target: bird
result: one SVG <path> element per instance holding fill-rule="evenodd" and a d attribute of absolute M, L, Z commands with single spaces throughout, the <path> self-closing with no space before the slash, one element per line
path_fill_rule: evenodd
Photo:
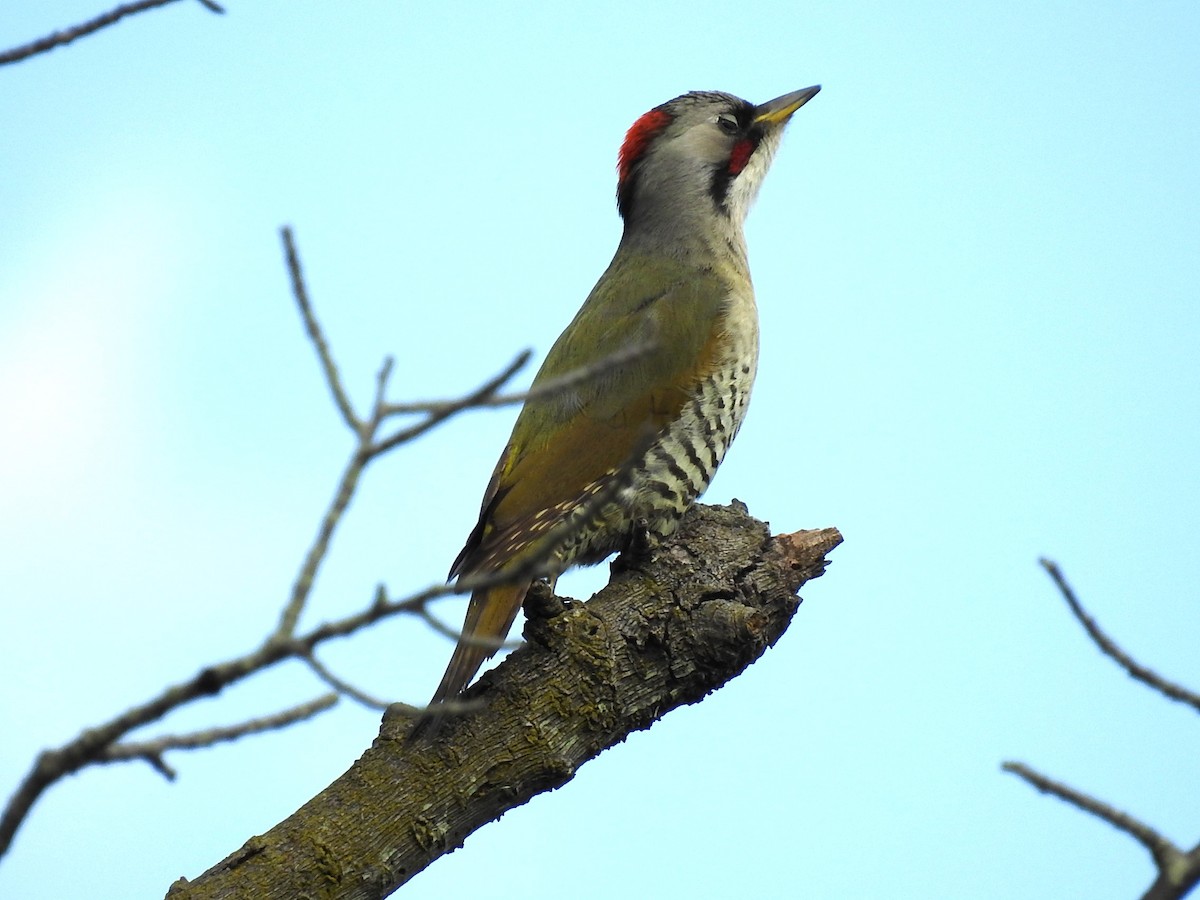
<path fill-rule="evenodd" d="M 638 542 L 670 536 L 691 504 L 707 487 L 744 420 L 757 367 L 760 330 L 742 226 L 793 114 L 821 90 L 817 84 L 756 105 L 727 93 L 701 90 L 683 94 L 646 112 L 629 127 L 617 156 L 617 206 L 624 230 L 611 263 L 544 359 L 484 494 L 479 518 L 451 569 L 449 579 L 482 579 L 490 582 L 472 592 L 457 646 L 431 701 L 410 734 L 416 737 L 444 718 L 438 706 L 458 696 L 505 639 L 535 578 L 554 578 L 571 566 L 593 564 Z"/>

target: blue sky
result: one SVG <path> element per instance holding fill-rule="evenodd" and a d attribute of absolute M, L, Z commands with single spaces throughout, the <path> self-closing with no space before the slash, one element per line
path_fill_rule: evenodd
<path fill-rule="evenodd" d="M 404 888 L 406 898 L 493 895 L 607 897 L 631 888 L 646 896 L 1130 898 L 1151 882 L 1150 860 L 1129 839 L 1000 773 L 1001 760 L 1018 758 L 1136 814 L 1188 847 L 1200 837 L 1194 762 L 1200 724 L 1103 661 L 1069 617 L 1036 558 L 1057 558 L 1098 620 L 1145 664 L 1200 688 L 1200 608 L 1192 575 L 1200 526 L 1200 220 L 1200 11 L 1195 4 L 670 3 L 611 3 L 591 8 L 364 2 L 315 6 L 231 0 L 224 18 L 177 3 L 0 74 L 0 603 L 3 608 L 0 779 L 7 793 L 43 746 L 60 743 L 207 663 L 248 651 L 273 624 L 349 449 L 290 301 L 276 228 L 294 225 L 315 302 L 356 400 L 365 403 L 382 356 L 397 356 L 396 400 L 449 396 L 480 383 L 526 346 L 544 354 L 606 265 L 620 232 L 613 201 L 615 156 L 624 130 L 642 111 L 689 89 L 725 89 L 757 102 L 818 82 L 825 87 L 795 118 L 746 228 L 764 332 L 759 378 L 745 427 L 706 499 L 740 498 L 778 531 L 836 525 L 846 537 L 781 643 L 732 685 L 588 764 L 573 782 L 492 824 Z M 305 727 L 170 759 L 181 775 L 173 786 L 139 764 L 88 770 L 47 793 L 0 866 L 2 896 L 61 897 L 86 872 L 90 898 L 159 896 L 178 875 L 193 876 L 287 814 L 344 770 L 375 735 L 378 718 L 347 704 Z M 381 580 L 396 594 L 440 579 L 463 542 L 515 412 L 501 409 L 464 417 L 372 468 L 322 571 L 308 624 L 357 609 Z M 451 648 L 419 624 L 395 622 L 327 651 L 325 662 L 372 693 L 420 702 L 433 690 Z M 183 731 L 273 711 L 322 692 L 300 667 L 285 667 L 171 717 L 162 730 Z M 0 44 L 12 46 L 101 11 L 83 1 L 8 4 Z M 603 582 L 603 566 L 561 582 L 582 597 Z"/>

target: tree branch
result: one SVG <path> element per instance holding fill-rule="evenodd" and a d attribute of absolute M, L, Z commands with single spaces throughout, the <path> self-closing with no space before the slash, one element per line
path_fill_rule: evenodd
<path fill-rule="evenodd" d="M 354 686 L 337 676 L 316 658 L 315 653 L 309 652 L 304 658 L 310 669 L 323 681 L 340 694 L 348 697 L 370 710 L 381 712 L 387 708 L 388 704 Z"/>
<path fill-rule="evenodd" d="M 356 436 L 360 436 L 364 424 L 355 413 L 341 379 L 340 374 L 331 354 L 328 343 L 312 309 L 302 271 L 292 229 L 285 225 L 280 231 L 285 253 L 285 258 L 294 297 L 306 329 L 307 334 L 316 352 L 336 407 L 346 425 Z"/>
<path fill-rule="evenodd" d="M 494 395 L 529 358 L 529 351 L 523 352 L 504 370 L 458 401 L 445 401 L 421 422 L 377 443 L 376 436 L 388 412 L 386 391 L 393 365 L 390 357 L 384 360 L 376 378 L 376 388 L 370 415 L 364 419 L 355 413 L 343 384 L 327 340 L 310 302 L 292 229 L 286 225 L 280 230 L 293 297 L 305 326 L 306 333 L 314 348 L 328 387 L 343 421 L 354 435 L 356 443 L 344 467 L 331 501 L 322 517 L 317 534 L 307 551 L 275 630 L 274 639 L 285 642 L 292 638 L 334 534 L 359 484 L 361 476 L 370 463 L 390 450 L 419 436 L 456 414 L 471 408 Z"/>
<path fill-rule="evenodd" d="M 643 357 L 652 352 L 657 345 L 651 342 L 632 343 L 607 356 L 557 377 L 549 379 L 527 391 L 476 397 L 470 404 L 474 408 L 496 407 L 523 403 L 528 400 L 559 394 Z M 411 414 L 420 412 L 429 413 L 456 412 L 456 407 L 466 402 L 466 398 L 457 402 L 434 401 L 387 404 L 384 411 L 389 415 Z M 527 350 L 525 355 L 520 361 L 521 366 L 528 359 Z"/>
<path fill-rule="evenodd" d="M 174 900 L 218 898 L 291 898 L 319 883 L 326 898 L 379 898 L 387 895 L 435 859 L 459 846 L 469 834 L 535 795 L 565 784 L 585 762 L 677 707 L 697 702 L 741 672 L 782 636 L 799 604 L 795 590 L 825 570 L 825 555 L 842 540 L 834 528 L 774 538 L 738 504 L 733 507 L 695 507 L 677 534 L 644 561 L 618 560 L 611 584 L 586 604 L 563 600 L 547 614 L 545 595 L 529 603 L 524 645 L 467 691 L 465 699 L 482 707 L 447 721 L 437 741 L 407 742 L 411 714 L 393 707 L 386 713 L 379 737 L 349 771 L 267 835 L 258 836 L 192 883 L 181 878 L 167 895 Z"/>
<path fill-rule="evenodd" d="M 506 368 L 492 379 L 458 400 L 450 401 L 439 401 L 412 405 L 426 408 L 427 416 L 419 422 L 397 432 L 369 447 L 371 457 L 384 454 L 400 444 L 414 440 L 451 417 L 466 410 L 491 405 L 490 401 L 502 385 L 510 379 L 530 358 L 531 352 L 527 350 L 521 352 Z M 380 418 L 394 413 L 401 407 L 382 404 L 376 409 Z"/>
<path fill-rule="evenodd" d="M 1149 852 L 1159 873 L 1158 878 L 1143 896 L 1142 900 L 1176 900 L 1183 897 L 1200 882 L 1200 844 L 1185 853 L 1150 826 L 1102 801 L 1050 778 L 1019 762 L 1008 761 L 1002 764 L 1002 769 L 1016 775 L 1041 792 L 1050 794 L 1130 835 Z"/>
<path fill-rule="evenodd" d="M 1159 865 L 1173 852 L 1178 852 L 1171 843 L 1152 828 L 1129 814 L 1091 796 L 1041 774 L 1025 764 L 1014 761 L 1007 761 L 1002 764 L 1002 769 L 1023 779 L 1040 792 L 1050 794 L 1069 804 L 1102 820 L 1131 836 L 1145 847 Z"/>
<path fill-rule="evenodd" d="M 68 44 L 79 38 L 89 35 L 114 24 L 126 17 L 175 2 L 175 0 L 137 0 L 139 1 L 121 5 L 88 21 L 51 34 L 27 44 L 0 53 L 0 65 L 11 64 Z M 198 0 L 201 4 L 214 13 L 223 14 L 225 10 L 213 0 Z"/>
<path fill-rule="evenodd" d="M 569 531 L 554 530 L 544 539 L 545 555 L 534 555 L 522 569 L 459 579 L 453 584 L 436 584 L 401 600 L 389 601 L 382 589 L 365 609 L 297 635 L 297 627 L 335 533 L 368 465 L 391 449 L 414 438 L 461 411 L 492 401 L 501 386 L 529 357 L 523 353 L 501 373 L 461 399 L 427 404 L 422 421 L 382 439 L 377 437 L 382 423 L 392 412 L 385 399 L 392 361 L 385 359 L 376 379 L 376 392 L 368 416 L 356 415 L 343 386 L 331 351 L 310 303 L 292 231 L 284 228 L 282 235 L 292 291 L 340 416 L 355 435 L 355 443 L 311 545 L 307 549 L 276 626 L 257 647 L 240 656 L 201 668 L 194 676 L 159 690 L 157 694 L 96 727 L 87 728 L 67 744 L 41 752 L 0 814 L 0 857 L 10 848 L 18 828 L 49 785 L 88 766 L 125 759 L 143 759 L 169 779 L 175 775 L 163 758 L 167 745 L 117 744 L 131 731 L 157 721 L 170 712 L 197 699 L 215 695 L 226 687 L 287 659 L 307 660 L 315 674 L 344 694 L 364 703 L 377 702 L 338 679 L 316 661 L 312 651 L 321 643 L 353 633 L 387 617 L 404 613 L 421 613 L 432 599 L 525 577 L 536 578 L 545 573 L 549 559 Z M 609 366 L 645 351 L 630 347 L 627 353 L 567 376 L 550 387 L 564 391 L 585 378 L 603 377 Z M 441 713 L 457 715 L 476 712 L 480 704 L 470 699 L 443 705 Z M 213 729 L 205 733 L 209 739 L 232 739 L 261 729 L 237 726 L 232 730 Z M 603 505 L 609 498 L 608 492 L 599 492 L 590 502 Z M 392 713 L 403 709 L 415 715 L 417 708 L 392 703 Z M 611 480 L 613 491 L 623 484 L 620 471 Z M 163 740 L 185 741 L 196 736 Z"/>
<path fill-rule="evenodd" d="M 253 718 L 231 726 L 215 727 L 181 735 L 167 735 L 148 741 L 115 743 L 106 748 L 99 756 L 99 762 L 115 762 L 136 759 L 146 759 L 171 781 L 176 775 L 162 760 L 163 755 L 170 750 L 200 749 L 235 740 L 245 736 L 283 728 L 311 718 L 333 707 L 338 701 L 338 694 L 326 694 L 314 699 L 274 714 Z"/>
<path fill-rule="evenodd" d="M 113 746 L 129 732 L 158 720 L 170 712 L 197 699 L 214 695 L 228 686 L 277 663 L 293 658 L 308 659 L 316 646 L 324 641 L 345 636 L 392 615 L 417 611 L 434 598 L 457 592 L 458 587 L 438 584 L 403 600 L 391 601 L 380 595 L 363 611 L 321 625 L 298 637 L 294 633 L 333 537 L 369 463 L 403 440 L 393 440 L 383 449 L 373 443 L 385 413 L 384 393 L 391 364 L 385 360 L 376 382 L 376 393 L 370 417 L 364 420 L 355 416 L 340 382 L 328 343 L 311 308 L 291 230 L 284 228 L 282 233 L 294 297 L 343 420 L 348 412 L 357 441 L 340 476 L 332 500 L 322 516 L 316 537 L 307 549 L 274 633 L 267 635 L 258 647 L 239 657 L 201 668 L 193 677 L 162 689 L 151 699 L 130 708 L 101 725 L 86 729 L 67 744 L 41 752 L 0 813 L 0 856 L 7 852 L 20 825 L 48 785 L 89 765 L 114 761 Z M 524 353 L 502 373 L 469 395 L 466 401 L 422 424 L 422 433 L 461 409 L 469 409 L 474 398 L 491 396 L 529 355 Z M 160 755 L 147 752 L 139 756 L 167 777 L 174 775 Z"/>
<path fill-rule="evenodd" d="M 1143 895 L 1142 900 L 1181 900 L 1194 888 L 1200 884 L 1200 843 L 1187 852 L 1174 857 L 1161 869 L 1159 875 L 1151 886 Z"/>
<path fill-rule="evenodd" d="M 52 783 L 89 765 L 109 761 L 104 757 L 110 747 L 130 731 L 161 719 L 168 713 L 197 699 L 218 694 L 225 688 L 285 660 L 297 659 L 308 661 L 314 648 L 327 641 L 347 636 L 393 615 L 419 612 L 430 600 L 504 581 L 507 575 L 501 575 L 462 580 L 457 584 L 436 584 L 400 600 L 387 600 L 385 594 L 379 592 L 365 609 L 338 619 L 322 623 L 308 632 L 295 637 L 268 636 L 260 646 L 244 655 L 204 667 L 189 679 L 167 687 L 150 700 L 129 709 L 103 724 L 83 730 L 77 737 L 60 747 L 43 751 L 9 800 L 0 818 L 0 855 L 7 851 L 19 827 L 44 790 Z M 170 771 L 159 768 L 162 773 L 170 778 Z"/>
<path fill-rule="evenodd" d="M 1049 559 L 1043 558 L 1038 561 L 1055 582 L 1073 614 L 1099 649 L 1117 663 L 1133 678 L 1147 685 L 1169 699 L 1186 704 L 1200 713 L 1200 695 L 1164 678 L 1136 661 L 1099 627 L 1097 623 L 1083 607 L 1057 564 Z"/>
<path fill-rule="evenodd" d="M 1005 761 L 1000 768 L 1016 775 L 1041 792 L 1050 794 L 1130 835 L 1149 852 L 1158 871 L 1158 876 L 1141 900 L 1179 900 L 1200 882 L 1200 843 L 1186 853 L 1146 823 L 1098 799 L 1050 778 L 1019 762 Z M 1164 696 L 1200 709 L 1200 696 L 1163 678 L 1134 660 L 1103 632 L 1081 604 L 1056 563 L 1043 557 L 1039 562 L 1050 575 L 1076 618 L 1099 649 L 1115 661 L 1130 675 L 1148 685 Z"/>

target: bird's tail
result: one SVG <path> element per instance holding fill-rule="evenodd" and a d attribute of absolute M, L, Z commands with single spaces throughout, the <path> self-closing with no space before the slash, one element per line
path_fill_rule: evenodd
<path fill-rule="evenodd" d="M 420 716 L 410 732 L 410 738 L 427 737 L 436 732 L 438 725 L 448 713 L 439 708 L 444 701 L 453 699 L 465 689 L 485 661 L 494 655 L 509 632 L 532 582 L 523 581 L 516 584 L 495 586 L 475 591 L 471 597 L 461 635 L 443 677 L 426 710 Z"/>

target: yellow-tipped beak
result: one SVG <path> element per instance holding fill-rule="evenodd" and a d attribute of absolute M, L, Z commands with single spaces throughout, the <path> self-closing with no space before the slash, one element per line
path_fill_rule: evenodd
<path fill-rule="evenodd" d="M 782 125 L 802 106 L 820 91 L 820 85 L 816 85 L 783 95 L 756 107 L 754 124 Z"/>

